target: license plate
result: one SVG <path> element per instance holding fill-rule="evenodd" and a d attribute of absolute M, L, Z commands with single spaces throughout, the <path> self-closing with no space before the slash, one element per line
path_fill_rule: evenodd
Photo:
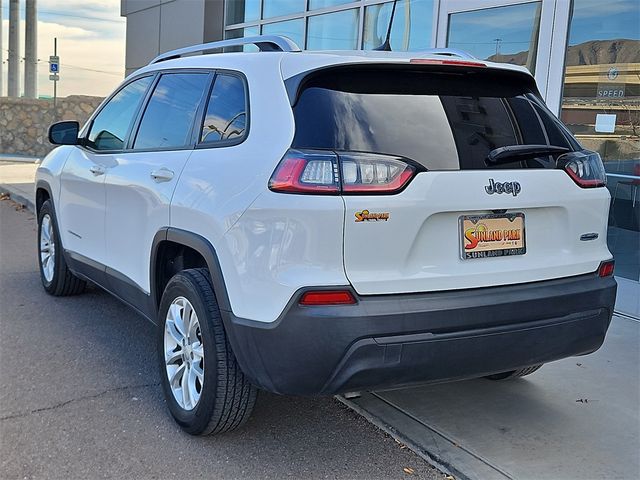
<path fill-rule="evenodd" d="M 503 214 L 469 215 L 459 217 L 461 254 L 462 259 L 469 259 L 519 255 L 526 254 L 524 213 L 507 213 Z"/>

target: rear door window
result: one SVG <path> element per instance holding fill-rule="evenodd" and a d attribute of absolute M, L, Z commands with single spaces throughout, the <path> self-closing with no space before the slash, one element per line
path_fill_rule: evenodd
<path fill-rule="evenodd" d="M 551 145 L 574 149 L 575 145 L 552 114 L 543 105 L 525 76 L 491 69 L 452 67 L 445 71 L 394 66 L 329 69 L 313 74 L 301 82 L 301 88 L 293 107 L 296 125 L 293 147 L 377 153 L 400 156 L 415 161 L 429 170 L 504 168 L 544 168 L 554 166 L 548 156 L 511 163 L 488 166 L 485 162 L 488 153 L 501 146 L 526 144 Z"/>
<path fill-rule="evenodd" d="M 173 73 L 163 74 L 156 86 L 144 112 L 133 147 L 135 150 L 142 149 L 167 149 L 184 147 L 191 143 L 191 136 L 197 111 L 209 81 L 209 72 L 201 73 Z"/>

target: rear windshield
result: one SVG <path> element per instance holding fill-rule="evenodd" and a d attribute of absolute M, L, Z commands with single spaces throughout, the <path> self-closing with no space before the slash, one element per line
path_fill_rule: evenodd
<path fill-rule="evenodd" d="M 412 67 L 403 68 L 395 67 L 335 68 L 317 72 L 302 80 L 288 80 L 301 82 L 293 108 L 296 125 L 293 147 L 379 153 L 406 157 L 430 170 L 483 169 L 488 168 L 543 168 L 555 166 L 551 158 L 547 156 L 514 163 L 487 166 L 485 159 L 490 151 L 502 146 L 523 144 L 552 145 L 576 150 L 580 147 L 564 127 L 550 112 L 534 91 L 530 81 L 521 74 L 482 68 L 449 67 L 448 71 Z"/>

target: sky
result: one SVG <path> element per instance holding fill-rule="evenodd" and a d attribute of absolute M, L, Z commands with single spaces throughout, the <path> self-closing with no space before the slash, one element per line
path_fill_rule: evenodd
<path fill-rule="evenodd" d="M 53 96 L 53 82 L 49 80 L 48 63 L 49 56 L 53 54 L 53 38 L 58 37 L 58 55 L 60 59 L 60 80 L 58 84 L 58 96 L 62 97 L 75 94 L 105 96 L 111 92 L 124 78 L 125 46 L 125 18 L 120 16 L 120 0 L 38 0 L 38 96 Z M 9 0 L 0 0 L 2 7 L 2 67 L 4 82 L 2 95 L 6 95 L 7 79 L 8 33 Z M 20 41 L 20 56 L 24 57 L 24 11 L 25 1 L 21 0 L 20 5 L 21 24 Z M 24 77 L 24 63 L 20 64 L 21 77 Z"/>

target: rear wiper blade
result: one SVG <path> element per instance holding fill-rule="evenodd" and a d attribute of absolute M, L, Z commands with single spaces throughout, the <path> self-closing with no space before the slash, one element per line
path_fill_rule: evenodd
<path fill-rule="evenodd" d="M 547 145 L 510 145 L 497 148 L 489 152 L 485 161 L 488 164 L 499 165 L 497 164 L 511 163 L 543 155 L 567 153 L 570 149 L 563 147 Z"/>

